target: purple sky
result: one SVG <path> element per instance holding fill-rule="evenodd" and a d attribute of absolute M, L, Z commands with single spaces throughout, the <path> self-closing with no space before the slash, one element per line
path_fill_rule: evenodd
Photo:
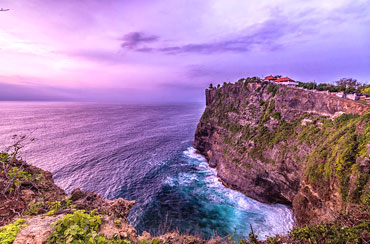
<path fill-rule="evenodd" d="M 370 77 L 370 2 L 366 0 L 309 0 L 164 0 L 115 0 L 0 0 L 0 8 L 9 8 L 10 11 L 0 12 L 0 100 L 72 100 L 97 101 L 203 101 L 204 88 L 211 82 L 215 84 L 232 81 L 248 76 L 263 76 L 271 74 L 279 74 L 303 81 L 332 82 L 343 77 L 352 77 L 369 84 Z"/>

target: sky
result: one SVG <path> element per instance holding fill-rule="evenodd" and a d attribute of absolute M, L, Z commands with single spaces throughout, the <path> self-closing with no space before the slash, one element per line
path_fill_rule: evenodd
<path fill-rule="evenodd" d="M 241 78 L 251 76 L 283 75 L 301 81 L 311 81 L 331 83 L 344 77 L 352 77 L 364 83 L 370 83 L 370 0 L 364 0 L 166 0 L 0 0 L 0 7 L 10 11 L 0 11 L 0 100 L 19 100 L 23 101 L 38 100 L 129 102 L 196 102 L 204 100 L 204 89 L 211 83 L 233 82 Z"/>

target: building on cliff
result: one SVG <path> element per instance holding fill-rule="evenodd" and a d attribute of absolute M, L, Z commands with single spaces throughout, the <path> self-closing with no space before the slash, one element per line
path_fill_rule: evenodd
<path fill-rule="evenodd" d="M 273 76 L 271 75 L 266 77 L 265 76 L 264 81 L 265 81 L 277 83 L 281 85 L 285 85 L 289 86 L 294 87 L 298 85 L 299 84 L 292 79 L 288 77 L 278 78 L 277 76 Z"/>
<path fill-rule="evenodd" d="M 293 87 L 298 85 L 299 84 L 292 79 L 288 77 L 284 77 L 282 78 L 277 79 L 273 82 L 275 82 L 281 85 L 285 85 Z"/>
<path fill-rule="evenodd" d="M 278 79 L 274 76 L 270 75 L 270 76 L 265 77 L 264 81 L 274 82 L 274 81 Z"/>

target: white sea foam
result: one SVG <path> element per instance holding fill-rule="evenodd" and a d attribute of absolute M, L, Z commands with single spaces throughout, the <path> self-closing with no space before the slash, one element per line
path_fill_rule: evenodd
<path fill-rule="evenodd" d="M 231 206 L 233 209 L 232 216 L 227 216 L 231 222 L 227 223 L 234 229 L 235 229 L 238 235 L 247 236 L 249 231 L 249 224 L 252 224 L 255 232 L 261 240 L 265 239 L 269 236 L 273 236 L 277 234 L 287 234 L 293 228 L 294 220 L 294 216 L 290 208 L 281 204 L 265 204 L 249 198 L 237 191 L 227 188 L 218 180 L 216 170 L 210 167 L 203 156 L 197 154 L 195 149 L 190 147 L 183 153 L 188 158 L 190 163 L 198 166 L 199 173 L 202 173 L 205 186 L 205 189 L 201 189 L 201 190 L 210 202 L 216 202 L 221 205 Z M 196 180 L 199 181 L 199 175 L 185 173 L 187 174 L 179 174 L 178 183 L 187 185 Z"/>
<path fill-rule="evenodd" d="M 201 155 L 197 153 L 196 154 L 196 149 L 192 148 L 194 147 L 189 147 L 185 152 L 184 150 L 184 154 L 189 157 L 189 158 L 194 159 L 201 161 L 205 161 L 205 158 Z"/>

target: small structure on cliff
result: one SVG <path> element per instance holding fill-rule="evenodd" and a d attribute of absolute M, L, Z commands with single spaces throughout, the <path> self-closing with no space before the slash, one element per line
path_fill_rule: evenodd
<path fill-rule="evenodd" d="M 336 97 L 345 98 L 356 101 L 357 100 L 361 99 L 360 98 L 357 94 L 353 93 L 355 94 L 347 94 L 343 92 L 338 92 L 334 95 L 338 96 Z"/>
<path fill-rule="evenodd" d="M 294 87 L 298 85 L 299 84 L 292 79 L 288 77 L 282 77 L 282 78 L 279 76 L 273 76 L 271 75 L 266 77 L 265 76 L 264 81 L 266 81 L 280 84 L 281 85 L 285 85 L 289 86 Z"/>
<path fill-rule="evenodd" d="M 346 94 L 346 98 L 353 100 L 356 100 L 354 101 L 359 100 L 359 96 L 358 95 L 354 93 L 355 94 Z"/>
<path fill-rule="evenodd" d="M 277 77 L 271 75 L 266 77 L 265 76 L 264 81 L 274 82 L 273 81 L 277 80 Z"/>
<path fill-rule="evenodd" d="M 273 82 L 275 82 L 281 85 L 285 85 L 289 86 L 294 87 L 298 85 L 299 84 L 292 79 L 288 77 L 284 77 L 282 78 L 277 79 Z"/>

